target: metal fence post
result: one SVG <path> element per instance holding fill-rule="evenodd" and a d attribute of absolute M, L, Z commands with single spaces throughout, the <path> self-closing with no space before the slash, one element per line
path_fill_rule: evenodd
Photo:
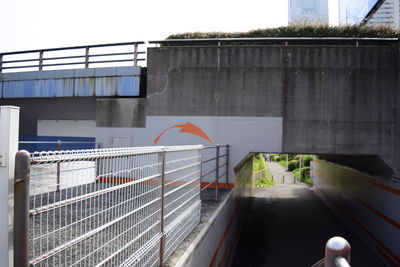
<path fill-rule="evenodd" d="M 301 183 L 302 173 L 301 175 L 302 169 L 302 155 L 299 155 L 299 166 L 300 164 L 299 169 L 299 179 Z"/>
<path fill-rule="evenodd" d="M 18 152 L 15 157 L 15 167 L 14 190 L 14 232 L 13 236 L 14 246 L 14 266 L 29 266 L 29 244 L 28 240 L 29 210 L 29 188 L 30 166 L 30 156 L 29 152 L 23 150 Z"/>
<path fill-rule="evenodd" d="M 226 187 L 224 188 L 229 189 L 229 145 L 230 144 L 226 145 Z"/>
<path fill-rule="evenodd" d="M 326 244 L 325 251 L 325 256 L 324 265 L 325 267 L 346 266 L 350 266 L 349 263 L 350 263 L 351 247 L 349 243 L 344 238 L 337 236 L 330 238 Z M 336 264 L 339 263 L 340 265 Z"/>
<path fill-rule="evenodd" d="M 138 56 L 138 44 L 135 44 L 134 47 L 134 66 L 137 66 Z"/>
<path fill-rule="evenodd" d="M 215 187 L 216 185 L 215 196 L 215 200 L 218 200 L 218 196 L 219 180 L 219 160 L 220 150 L 220 146 L 221 145 L 217 144 L 216 149 L 216 169 L 215 174 L 216 172 L 216 183 Z"/>
<path fill-rule="evenodd" d="M 0 54 L 0 73 L 2 73 L 2 66 L 3 56 L 4 55 Z"/>
<path fill-rule="evenodd" d="M 159 266 L 163 266 L 164 256 L 165 241 L 164 224 L 164 209 L 165 203 L 164 205 L 165 185 L 165 159 L 166 151 L 164 150 L 163 152 L 159 153 L 159 161 L 161 164 L 160 175 L 161 173 L 161 193 L 160 197 L 161 197 L 160 218 L 160 231 L 161 235 L 160 242 L 160 254 L 159 258 L 160 262 Z"/>
<path fill-rule="evenodd" d="M 1 106 L 0 109 L 0 257 L 2 260 L 2 266 L 14 266 L 13 261 L 13 224 L 14 184 L 15 156 L 18 150 L 19 122 L 19 107 L 9 106 Z"/>
<path fill-rule="evenodd" d="M 85 68 L 89 68 L 89 56 L 90 58 L 89 51 L 89 47 L 86 47 L 85 50 Z"/>
<path fill-rule="evenodd" d="M 38 68 L 39 66 L 39 71 L 42 71 L 43 67 L 43 51 L 39 51 L 39 64 Z"/>
<path fill-rule="evenodd" d="M 60 190 L 60 162 L 57 162 L 57 182 L 56 191 L 59 192 Z M 61 151 L 61 140 L 57 140 L 57 151 Z"/>

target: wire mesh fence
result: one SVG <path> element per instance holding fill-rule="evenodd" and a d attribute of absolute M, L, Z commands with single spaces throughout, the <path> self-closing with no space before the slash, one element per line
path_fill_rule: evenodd
<path fill-rule="evenodd" d="M 29 196 L 29 265 L 34 266 L 155 266 L 164 261 L 199 222 L 200 216 L 201 146 L 182 146 L 178 147 L 153 147 L 62 151 L 31 153 Z"/>

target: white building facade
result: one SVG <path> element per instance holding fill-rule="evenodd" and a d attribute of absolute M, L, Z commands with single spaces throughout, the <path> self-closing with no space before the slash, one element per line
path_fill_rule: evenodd
<path fill-rule="evenodd" d="M 400 14 L 399 0 L 386 0 L 382 5 L 367 23 L 366 25 L 372 26 L 375 25 L 384 25 L 391 26 L 395 28 L 399 28 L 400 26 L 400 21 L 399 12 Z"/>
<path fill-rule="evenodd" d="M 351 0 L 338 0 L 339 8 L 338 6 L 339 14 L 339 25 L 353 24 L 357 24 L 361 22 L 372 8 L 378 1 L 376 0 L 372 1 L 372 0 L 355 1 Z M 366 24 L 368 26 L 372 26 L 383 25 L 390 26 L 395 28 L 399 28 L 400 24 L 400 6 L 399 4 L 400 0 L 385 0 L 376 12 L 371 17 Z"/>
<path fill-rule="evenodd" d="M 288 7 L 289 21 L 289 25 L 292 24 L 306 23 L 309 24 L 328 24 L 329 22 L 328 0 L 289 0 Z"/>

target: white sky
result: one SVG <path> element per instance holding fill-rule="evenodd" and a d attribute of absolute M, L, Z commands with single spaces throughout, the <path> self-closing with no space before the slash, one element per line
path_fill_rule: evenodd
<path fill-rule="evenodd" d="M 287 0 L 199 0 L 195 1 L 185 0 L 141 0 L 46 0 L 0 0 L 0 52 L 91 44 L 164 39 L 169 35 L 175 33 L 199 31 L 244 31 L 261 28 L 281 26 L 287 24 Z"/>

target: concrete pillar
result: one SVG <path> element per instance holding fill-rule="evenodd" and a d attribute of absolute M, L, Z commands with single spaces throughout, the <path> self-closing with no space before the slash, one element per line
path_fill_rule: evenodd
<path fill-rule="evenodd" d="M 11 106 L 1 106 L 0 109 L 0 256 L 3 266 L 13 266 L 13 224 L 14 180 L 15 157 L 18 150 L 19 126 L 19 107 Z"/>

